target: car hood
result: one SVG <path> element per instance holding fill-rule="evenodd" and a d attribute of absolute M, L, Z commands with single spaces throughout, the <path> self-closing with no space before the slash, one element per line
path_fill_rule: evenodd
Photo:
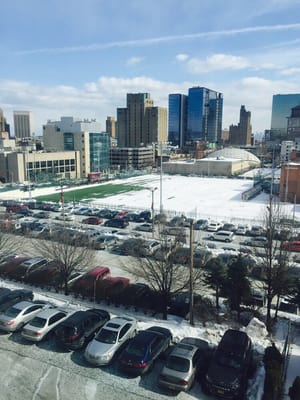
<path fill-rule="evenodd" d="M 213 383 L 220 385 L 230 386 L 240 380 L 242 374 L 240 370 L 231 367 L 219 365 L 217 364 L 213 364 L 209 369 L 207 375 L 208 379 Z"/>
<path fill-rule="evenodd" d="M 98 341 L 94 339 L 88 345 L 86 349 L 86 353 L 89 354 L 96 356 L 98 356 L 103 355 L 117 347 L 117 344 L 109 344 L 101 342 Z"/>

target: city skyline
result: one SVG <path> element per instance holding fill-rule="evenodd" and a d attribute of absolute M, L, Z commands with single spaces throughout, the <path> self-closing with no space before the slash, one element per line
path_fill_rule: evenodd
<path fill-rule="evenodd" d="M 271 126 L 272 97 L 276 94 L 300 93 L 300 83 L 298 78 L 300 70 L 300 23 L 296 20 L 300 10 L 300 0 L 272 0 L 263 4 L 258 0 L 252 2 L 229 0 L 224 5 L 218 0 L 206 0 L 200 3 L 193 0 L 166 0 L 150 2 L 130 0 L 125 4 L 120 0 L 105 1 L 88 0 L 83 4 L 77 0 L 52 0 L 46 3 L 29 0 L 25 3 L 13 0 L 2 5 L 1 43 L 0 47 L 2 56 L 0 83 L 0 105 L 9 124 L 13 127 L 13 111 L 24 110 L 33 111 L 37 136 L 42 133 L 42 126 L 49 119 L 57 120 L 62 116 L 72 116 L 76 118 L 96 118 L 105 130 L 106 116 L 116 116 L 116 109 L 122 106 L 127 93 L 149 93 L 157 106 L 168 107 L 168 94 L 185 93 L 192 86 L 208 87 L 223 94 L 223 129 L 227 129 L 238 119 L 241 103 L 251 110 L 253 133 L 262 132 Z"/>

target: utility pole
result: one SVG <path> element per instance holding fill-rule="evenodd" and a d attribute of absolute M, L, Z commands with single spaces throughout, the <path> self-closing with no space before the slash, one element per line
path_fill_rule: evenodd
<path fill-rule="evenodd" d="M 189 312 L 190 318 L 190 325 L 193 326 L 194 324 L 194 291 L 193 272 L 194 257 L 193 248 L 193 221 L 191 218 L 190 225 L 190 277 L 189 281 L 190 285 L 189 284 L 190 294 Z"/>

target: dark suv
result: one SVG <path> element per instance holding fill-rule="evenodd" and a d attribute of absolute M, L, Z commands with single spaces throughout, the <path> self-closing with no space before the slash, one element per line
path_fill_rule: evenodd
<path fill-rule="evenodd" d="M 110 319 L 110 315 L 107 311 L 99 309 L 89 309 L 85 311 L 78 311 L 74 313 L 60 324 L 58 328 L 55 331 L 56 343 L 62 347 L 72 350 L 80 349 L 86 345 L 88 341 L 92 339 L 97 331 Z"/>
<path fill-rule="evenodd" d="M 253 352 L 251 340 L 245 332 L 229 329 L 224 334 L 213 356 L 206 375 L 204 385 L 204 391 L 208 391 L 209 393 L 225 399 L 234 399 L 241 398 L 247 390 L 247 378 L 249 369 L 252 363 L 252 354 Z"/>

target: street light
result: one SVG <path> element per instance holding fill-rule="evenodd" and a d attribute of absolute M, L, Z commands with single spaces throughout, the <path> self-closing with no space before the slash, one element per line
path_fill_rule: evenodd
<path fill-rule="evenodd" d="M 156 187 L 154 188 L 146 188 L 150 191 L 151 191 L 152 198 L 151 203 L 151 210 L 152 226 L 152 238 L 154 238 L 154 193 L 158 188 Z"/>

